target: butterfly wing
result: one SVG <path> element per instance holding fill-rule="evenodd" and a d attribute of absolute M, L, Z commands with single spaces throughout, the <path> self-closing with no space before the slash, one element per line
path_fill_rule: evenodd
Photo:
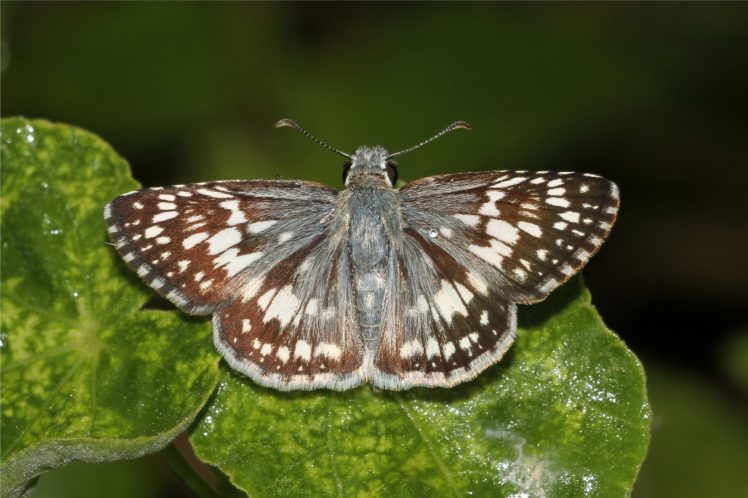
<path fill-rule="evenodd" d="M 428 177 L 405 186 L 399 193 L 404 238 L 388 286 L 383 332 L 370 374 L 373 384 L 390 389 L 405 389 L 415 386 L 451 386 L 474 377 L 501 358 L 512 342 L 516 331 L 516 303 L 537 302 L 581 268 L 600 247 L 615 220 L 619 202 L 617 187 L 611 182 L 595 175 L 572 173 L 499 171 Z"/>
<path fill-rule="evenodd" d="M 511 302 L 522 303 L 538 302 L 582 268 L 603 243 L 615 221 L 619 205 L 618 186 L 603 177 L 587 173 L 557 172 L 495 171 L 483 173 L 469 173 L 428 177 L 406 185 L 400 192 L 402 216 L 406 225 L 422 234 L 435 230 L 438 236 L 430 238 L 431 243 L 443 249 L 485 277 L 490 286 Z"/>
<path fill-rule="evenodd" d="M 227 181 L 140 190 L 119 196 L 104 208 L 109 237 L 124 260 L 145 282 L 185 312 L 198 315 L 209 314 L 235 291 L 235 286 L 243 281 L 242 274 L 252 274 L 272 266 L 324 232 L 337 192 L 322 185 L 308 182 L 259 181 Z"/>
<path fill-rule="evenodd" d="M 149 285 L 184 311 L 193 314 L 213 314 L 214 343 L 230 365 L 261 384 L 280 389 L 348 388 L 361 382 L 362 350 L 351 305 L 351 292 L 346 275 L 348 253 L 342 249 L 340 238 L 333 237 L 334 211 L 337 191 L 317 183 L 294 181 L 257 181 L 217 182 L 141 190 L 118 197 L 105 207 L 109 236 L 122 258 Z"/>

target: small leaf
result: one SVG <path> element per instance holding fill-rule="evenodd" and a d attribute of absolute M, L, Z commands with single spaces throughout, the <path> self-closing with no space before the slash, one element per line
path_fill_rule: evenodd
<path fill-rule="evenodd" d="M 531 496 L 535 497 L 628 496 L 648 446 L 650 415 L 642 369 L 637 359 L 613 333 L 605 329 L 579 279 L 575 279 L 538 306 L 522 308 L 519 338 L 507 358 L 474 381 L 451 389 L 421 389 L 398 393 L 376 392 L 367 387 L 347 392 L 282 393 L 264 389 L 225 368 L 217 393 L 189 436 L 199 457 L 221 469 L 241 489 L 256 496 Z"/>
<path fill-rule="evenodd" d="M 72 460 L 95 462 L 130 458 L 160 449 L 190 424 L 215 387 L 218 378 L 217 357 L 209 340 L 209 324 L 170 312 L 139 311 L 152 293 L 127 269 L 107 243 L 102 208 L 112 198 L 139 185 L 130 177 L 128 165 L 103 141 L 87 132 L 68 126 L 16 118 L 3 120 L 0 128 L 2 172 L 2 330 L 0 340 L 2 395 L 2 496 L 16 496 L 26 492 L 32 480 L 42 472 Z"/>

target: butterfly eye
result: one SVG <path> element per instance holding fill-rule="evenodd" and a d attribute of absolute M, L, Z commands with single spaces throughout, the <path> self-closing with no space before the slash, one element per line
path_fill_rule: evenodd
<path fill-rule="evenodd" d="M 393 161 L 386 161 L 386 169 L 391 185 L 394 186 L 397 181 L 398 177 L 397 168 L 397 164 Z"/>
<path fill-rule="evenodd" d="M 345 183 L 351 167 L 352 166 L 352 162 L 348 161 L 343 164 L 342 179 L 343 183 Z"/>

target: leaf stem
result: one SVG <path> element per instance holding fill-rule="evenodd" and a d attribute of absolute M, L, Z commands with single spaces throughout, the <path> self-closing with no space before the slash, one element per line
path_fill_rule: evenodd
<path fill-rule="evenodd" d="M 174 445 L 170 444 L 160 452 L 167 463 L 171 468 L 188 487 L 200 498 L 222 498 L 195 470 Z"/>

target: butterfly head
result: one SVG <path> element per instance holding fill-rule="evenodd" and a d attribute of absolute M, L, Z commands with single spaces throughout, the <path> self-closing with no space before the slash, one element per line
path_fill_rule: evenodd
<path fill-rule="evenodd" d="M 456 129 L 472 129 L 468 122 L 458 121 L 453 123 L 432 137 L 404 150 L 390 154 L 382 146 L 362 146 L 357 149 L 354 154 L 348 154 L 328 145 L 309 133 L 294 121 L 289 119 L 282 119 L 275 123 L 276 128 L 286 127 L 293 128 L 323 147 L 348 159 L 343 166 L 343 180 L 346 187 L 366 181 L 371 186 L 371 180 L 381 181 L 384 186 L 393 187 L 397 180 L 397 164 L 391 159 L 419 148 Z"/>
<path fill-rule="evenodd" d="M 343 180 L 346 186 L 365 180 L 374 179 L 378 179 L 384 182 L 387 186 L 393 187 L 397 180 L 397 166 L 395 162 L 389 159 L 390 154 L 381 146 L 361 146 L 350 156 L 350 160 L 346 161 L 343 166 Z"/>

